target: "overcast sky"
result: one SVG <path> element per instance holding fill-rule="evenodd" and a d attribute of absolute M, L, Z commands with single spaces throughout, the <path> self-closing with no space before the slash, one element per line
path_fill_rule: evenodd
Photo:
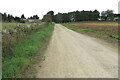
<path fill-rule="evenodd" d="M 22 13 L 23 15 L 24 13 L 25 17 L 29 17 L 36 14 L 37 14 L 41 19 L 43 14 L 44 16 L 48 11 L 52 11 L 51 10 L 55 12 L 56 15 L 59 12 L 63 13 L 65 12 L 69 12 L 79 10 L 77 11 L 86 10 L 94 10 L 96 9 L 100 11 L 100 12 L 103 11 L 108 10 L 106 9 L 114 10 L 115 13 L 118 13 L 118 4 L 119 0 L 0 0 L 0 12 L 4 13 L 4 12 L 12 14 L 14 16 L 18 16 L 20 17 Z"/>

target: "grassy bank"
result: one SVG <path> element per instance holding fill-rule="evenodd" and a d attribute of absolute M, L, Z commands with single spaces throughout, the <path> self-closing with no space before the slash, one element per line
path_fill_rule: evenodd
<path fill-rule="evenodd" d="M 82 31 L 90 33 L 94 33 L 100 35 L 107 36 L 112 38 L 119 39 L 120 41 L 120 35 L 118 35 L 118 23 L 116 22 L 80 22 L 78 23 L 71 23 L 63 24 L 64 26 L 75 31 Z"/>
<path fill-rule="evenodd" d="M 2 41 L 2 47 L 3 57 L 10 56 L 11 55 L 10 51 L 11 52 L 13 47 L 22 39 L 30 35 L 31 35 L 31 33 L 35 32 L 39 29 L 45 26 L 46 24 L 45 23 L 41 24 L 37 23 L 31 23 L 31 25 L 25 24 L 27 23 L 21 23 L 24 25 L 18 25 L 20 26 L 15 25 L 17 26 L 13 25 L 17 23 L 7 23 L 5 24 L 8 28 L 4 30 L 2 30 L 2 36 L 3 34 Z M 12 28 L 11 27 L 12 25 L 16 27 Z M 11 26 L 7 26 L 10 24 L 11 24 Z"/>
<path fill-rule="evenodd" d="M 62 25 L 68 28 L 69 29 L 76 31 L 83 31 L 88 32 L 92 32 L 96 33 L 96 31 L 95 30 L 87 29 L 81 29 L 77 27 L 70 26 L 66 25 Z"/>
<path fill-rule="evenodd" d="M 40 45 L 42 45 L 42 42 L 48 37 L 49 37 L 54 28 L 54 24 L 48 23 L 50 24 L 48 24 L 43 27 L 42 27 L 39 29 L 33 32 L 28 36 L 25 38 L 21 40 L 16 44 L 12 50 L 11 55 L 13 57 L 5 57 L 3 60 L 3 74 L 2 74 L 4 78 L 9 77 L 16 77 L 30 64 L 30 60 L 32 56 L 36 53 L 39 48 Z"/>
<path fill-rule="evenodd" d="M 64 25 L 66 27 L 72 30 L 80 32 L 79 31 L 89 32 L 94 33 L 95 33 L 95 34 L 107 36 L 112 38 L 119 39 L 120 41 L 120 36 L 117 34 L 112 33 L 114 34 L 106 34 L 99 31 L 94 30 L 90 29 L 83 29 L 76 27 Z"/>

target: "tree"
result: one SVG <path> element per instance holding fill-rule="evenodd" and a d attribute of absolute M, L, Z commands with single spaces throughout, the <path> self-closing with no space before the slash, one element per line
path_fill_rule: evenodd
<path fill-rule="evenodd" d="M 38 15 L 33 15 L 33 19 L 39 19 Z"/>
<path fill-rule="evenodd" d="M 56 19 L 54 21 L 58 23 L 62 23 L 63 21 L 63 17 L 62 13 L 57 13 L 59 14 L 56 14 L 54 19 Z"/>
<path fill-rule="evenodd" d="M 39 19 L 38 15 L 34 15 L 29 18 L 30 19 Z"/>
<path fill-rule="evenodd" d="M 106 11 L 102 11 L 101 14 L 101 19 L 107 21 L 108 20 L 109 21 L 113 21 L 114 17 L 114 15 L 113 10 L 108 10 Z"/>
<path fill-rule="evenodd" d="M 21 19 L 20 18 L 16 16 L 15 19 L 16 22 L 21 22 Z"/>
<path fill-rule="evenodd" d="M 52 22 L 52 20 L 50 16 L 48 15 L 44 15 L 43 19 L 42 20 L 42 21 L 47 22 Z"/>
<path fill-rule="evenodd" d="M 32 15 L 30 18 L 27 19 L 33 19 Z"/>
<path fill-rule="evenodd" d="M 77 19 L 76 12 L 71 12 L 69 16 L 70 16 L 70 22 L 74 22 L 78 20 Z"/>
<path fill-rule="evenodd" d="M 21 16 L 21 19 L 26 19 L 23 13 Z"/>
<path fill-rule="evenodd" d="M 102 11 L 101 14 L 101 19 L 105 21 L 107 20 L 107 16 L 106 11 Z"/>
<path fill-rule="evenodd" d="M 70 22 L 70 18 L 68 14 L 66 13 L 64 13 L 62 14 L 63 20 L 64 23 L 69 22 Z"/>
<path fill-rule="evenodd" d="M 7 14 L 5 13 L 3 14 L 2 15 L 2 19 L 4 22 L 7 21 Z"/>
<path fill-rule="evenodd" d="M 7 20 L 8 22 L 12 22 L 12 20 L 13 16 L 9 14 L 8 15 Z"/>
<path fill-rule="evenodd" d="M 84 11 L 77 11 L 65 13 L 59 13 L 54 16 L 54 21 L 57 22 L 72 22 L 85 21 L 97 21 L 99 19 L 100 15 L 99 11 L 96 10 L 92 11 L 86 11 L 82 10 Z"/>
<path fill-rule="evenodd" d="M 54 11 L 49 11 L 47 14 L 51 19 L 53 22 L 54 20 Z"/>
<path fill-rule="evenodd" d="M 99 11 L 95 10 L 93 12 L 93 20 L 98 20 L 99 17 L 100 19 L 100 15 Z"/>
<path fill-rule="evenodd" d="M 55 21 L 54 20 L 54 12 L 53 11 L 49 11 L 45 16 L 44 14 L 42 21 L 49 22 Z"/>

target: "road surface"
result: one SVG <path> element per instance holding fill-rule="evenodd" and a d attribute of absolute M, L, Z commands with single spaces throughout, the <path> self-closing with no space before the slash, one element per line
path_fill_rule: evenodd
<path fill-rule="evenodd" d="M 36 78 L 117 78 L 118 76 L 118 51 L 109 47 L 109 46 L 104 45 L 98 41 L 97 40 L 97 39 L 75 32 L 66 28 L 59 24 L 56 24 L 55 27 L 49 46 L 45 53 L 45 60 L 37 64 L 38 66 L 37 68 L 36 66 L 37 72 Z M 40 66 L 42 67 L 39 67 Z"/>

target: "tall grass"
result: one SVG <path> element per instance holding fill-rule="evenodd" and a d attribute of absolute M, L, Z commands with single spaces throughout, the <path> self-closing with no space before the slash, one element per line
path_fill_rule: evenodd
<path fill-rule="evenodd" d="M 44 24 L 40 24 L 42 25 L 37 24 L 33 24 L 29 25 L 23 24 L 27 26 L 19 25 L 18 27 L 16 24 L 16 27 L 3 30 L 2 33 L 3 37 L 2 38 L 3 41 L 2 42 L 3 45 L 2 46 L 3 54 L 4 52 L 3 56 L 8 56 L 9 54 L 7 53 L 11 52 L 12 48 L 13 47 L 14 47 L 17 42 L 25 37 L 29 35 L 33 32 L 34 32 L 40 28 L 42 28 L 42 26 L 46 25 Z M 6 23 L 7 26 L 9 23 Z M 12 22 L 11 24 L 13 24 Z"/>
<path fill-rule="evenodd" d="M 39 47 L 42 43 L 49 35 L 53 30 L 54 28 L 54 24 L 49 23 L 49 24 L 44 25 L 44 26 L 39 29 L 38 29 L 30 34 L 30 35 L 23 39 L 18 42 L 13 48 L 11 52 L 11 56 L 10 54 L 11 57 L 5 57 L 3 60 L 3 75 L 2 73 L 3 78 L 10 78 L 17 77 L 20 73 L 21 72 L 28 66 L 29 63 L 30 65 L 30 60 L 33 54 L 34 55 L 36 53 L 39 48 Z"/>
<path fill-rule="evenodd" d="M 2 24 L 2 28 L 3 30 L 6 29 L 15 28 L 17 26 L 22 26 L 33 25 L 33 23 L 14 23 L 16 22 L 11 23 L 7 23 L 3 22 Z"/>

